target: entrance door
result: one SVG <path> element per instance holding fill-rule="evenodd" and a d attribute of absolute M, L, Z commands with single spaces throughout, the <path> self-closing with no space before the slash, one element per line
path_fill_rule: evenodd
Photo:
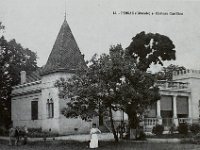
<path fill-rule="evenodd" d="M 167 111 L 161 110 L 162 124 L 163 124 L 165 128 L 171 127 L 173 123 L 173 117 L 172 119 L 173 115 L 173 111 Z"/>

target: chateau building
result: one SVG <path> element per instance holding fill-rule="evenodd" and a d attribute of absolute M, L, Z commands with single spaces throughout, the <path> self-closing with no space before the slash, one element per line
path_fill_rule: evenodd
<path fill-rule="evenodd" d="M 43 131 L 47 130 L 48 131 L 56 132 L 62 134 L 67 134 L 79 132 L 88 132 L 91 127 L 91 122 L 86 122 L 78 118 L 74 119 L 72 118 L 68 119 L 61 114 L 61 110 L 66 106 L 66 102 L 62 99 L 58 97 L 59 93 L 58 89 L 54 86 L 55 82 L 62 77 L 65 78 L 70 78 L 75 72 L 75 71 L 81 67 L 86 67 L 84 57 L 81 53 L 78 47 L 74 37 L 68 24 L 65 18 L 61 27 L 54 45 L 45 66 L 32 73 L 29 75 L 22 71 L 21 74 L 21 84 L 13 87 L 12 94 L 11 108 L 12 120 L 14 126 L 23 126 L 25 125 L 29 128 L 42 128 Z"/>
<path fill-rule="evenodd" d="M 21 84 L 13 87 L 12 94 L 11 109 L 13 125 L 16 126 L 23 126 L 25 125 L 29 128 L 42 128 L 43 131 L 49 131 L 56 132 L 61 134 L 80 133 L 88 132 L 91 127 L 91 122 L 86 122 L 78 118 L 75 119 L 66 117 L 62 115 L 61 110 L 66 107 L 66 103 L 63 99 L 59 98 L 59 90 L 54 85 L 56 81 L 62 77 L 65 78 L 71 78 L 72 76 L 80 67 L 85 68 L 86 66 L 84 58 L 79 49 L 69 26 L 65 18 L 61 27 L 54 45 L 45 66 L 30 74 L 26 74 L 23 70 L 21 73 Z M 199 122 L 200 89 L 200 71 L 192 70 L 186 70 L 181 72 L 177 72 L 173 74 L 173 81 L 158 81 L 157 84 L 160 88 L 161 99 L 157 103 L 147 110 L 147 114 L 144 119 L 144 127 L 146 131 L 150 130 L 157 124 L 163 124 L 167 130 L 174 123 L 177 127 L 179 123 L 185 122 L 190 123 Z M 114 116 L 115 121 L 124 119 L 124 115 L 120 117 L 121 113 L 116 112 Z"/>

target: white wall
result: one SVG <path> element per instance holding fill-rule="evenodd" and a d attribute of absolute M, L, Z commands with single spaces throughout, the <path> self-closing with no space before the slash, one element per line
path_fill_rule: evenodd
<path fill-rule="evenodd" d="M 200 75 L 197 71 L 196 74 L 194 71 L 193 73 L 189 72 L 191 73 L 182 74 L 174 76 L 174 81 L 187 82 L 189 83 L 189 86 L 191 94 L 191 115 L 193 119 L 195 119 L 199 118 L 199 108 L 200 92 Z"/>
<path fill-rule="evenodd" d="M 51 127 L 52 132 L 57 132 L 61 134 L 80 133 L 88 133 L 91 126 L 91 122 L 86 122 L 80 119 L 68 119 L 64 116 L 61 114 L 61 110 L 65 107 L 67 106 L 65 101 L 64 100 L 59 98 L 59 89 L 54 86 L 55 82 L 61 78 L 62 77 L 66 79 L 69 78 L 71 78 L 73 74 L 59 73 L 54 73 L 52 74 L 46 75 L 42 77 L 42 96 L 43 116 L 42 126 L 43 130 L 49 130 Z M 48 118 L 46 105 L 47 101 L 47 99 L 49 99 L 52 98 L 54 103 L 54 117 L 52 118 Z M 79 129 L 76 132 L 75 128 Z"/>
<path fill-rule="evenodd" d="M 41 93 L 37 93 L 33 94 L 30 94 L 22 96 L 17 96 L 12 98 L 11 103 L 11 112 L 13 124 L 15 126 L 23 126 L 25 125 L 30 128 L 37 128 L 41 126 L 41 107 Z M 31 120 L 31 101 L 38 99 L 38 120 Z"/>

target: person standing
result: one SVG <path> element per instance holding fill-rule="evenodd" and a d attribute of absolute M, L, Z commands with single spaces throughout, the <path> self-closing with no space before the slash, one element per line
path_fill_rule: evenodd
<path fill-rule="evenodd" d="M 98 148 L 98 134 L 102 132 L 96 127 L 96 124 L 91 125 L 93 126 L 90 131 L 91 139 L 90 138 L 89 148 Z"/>
<path fill-rule="evenodd" d="M 12 127 L 12 124 L 9 130 L 9 145 L 13 145 L 13 141 L 15 141 L 15 128 Z"/>
<path fill-rule="evenodd" d="M 16 146 L 18 143 L 18 136 L 17 138 L 18 134 L 18 131 L 16 127 L 15 129 L 11 123 L 9 131 L 9 145 L 13 145 L 13 141 Z"/>
<path fill-rule="evenodd" d="M 25 126 L 24 125 L 23 131 L 23 135 L 24 139 L 23 143 L 24 145 L 27 144 L 28 132 L 28 128 Z"/>

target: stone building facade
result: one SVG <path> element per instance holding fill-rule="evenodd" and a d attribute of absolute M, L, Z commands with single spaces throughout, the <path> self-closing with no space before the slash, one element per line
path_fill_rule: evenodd
<path fill-rule="evenodd" d="M 195 123 L 199 123 L 199 119 L 200 113 L 199 109 L 200 103 L 200 71 L 198 70 L 186 70 L 184 71 L 174 72 L 172 81 L 158 81 L 157 84 L 158 85 L 160 89 L 161 99 L 146 112 L 148 112 L 144 120 L 144 126 L 146 130 L 151 130 L 154 125 L 155 127 L 155 124 L 163 124 L 165 127 L 165 129 L 169 129 L 173 124 L 177 126 L 181 123 L 186 123 L 190 124 Z"/>
<path fill-rule="evenodd" d="M 75 71 L 81 67 L 86 67 L 85 63 L 84 58 L 79 49 L 69 26 L 65 18 L 61 27 L 54 45 L 48 59 L 46 65 L 40 68 L 36 71 L 29 74 L 23 71 L 21 73 L 21 84 L 13 87 L 12 94 L 11 108 L 12 120 L 14 126 L 23 126 L 25 125 L 29 128 L 42 128 L 43 131 L 50 131 L 62 134 L 81 133 L 88 132 L 91 127 L 91 122 L 85 122 L 79 118 L 73 119 L 68 119 L 61 114 L 61 110 L 66 106 L 66 102 L 58 96 L 59 92 L 57 88 L 54 86 L 55 82 L 61 78 L 70 78 L 75 72 Z"/>

